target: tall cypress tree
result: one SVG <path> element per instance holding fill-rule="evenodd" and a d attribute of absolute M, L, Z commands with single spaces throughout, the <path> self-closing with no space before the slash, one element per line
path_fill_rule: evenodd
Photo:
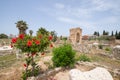
<path fill-rule="evenodd" d="M 94 35 L 97 35 L 97 32 L 95 30 Z"/>
<path fill-rule="evenodd" d="M 98 31 L 97 36 L 100 36 L 99 32 Z"/>
<path fill-rule="evenodd" d="M 116 30 L 115 37 L 117 39 L 118 34 Z"/>
<path fill-rule="evenodd" d="M 103 31 L 103 35 L 106 35 L 106 33 L 104 29 Z"/>
<path fill-rule="evenodd" d="M 112 30 L 111 36 L 114 36 L 114 34 Z"/>
<path fill-rule="evenodd" d="M 117 39 L 120 39 L 120 31 L 119 31 Z"/>

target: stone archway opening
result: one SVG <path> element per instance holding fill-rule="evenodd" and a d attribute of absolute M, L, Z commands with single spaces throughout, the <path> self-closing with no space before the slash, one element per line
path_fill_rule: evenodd
<path fill-rule="evenodd" d="M 76 42 L 79 43 L 80 41 L 80 34 L 78 32 L 76 35 Z"/>

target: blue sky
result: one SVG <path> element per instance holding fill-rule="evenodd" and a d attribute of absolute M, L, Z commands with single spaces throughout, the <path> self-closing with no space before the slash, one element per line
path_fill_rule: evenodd
<path fill-rule="evenodd" d="M 120 0 L 0 0 L 0 33 L 4 33 L 8 35 L 11 34 L 17 35 L 18 34 L 18 30 L 16 27 L 15 23 L 20 20 L 23 20 L 27 22 L 29 29 L 28 28 L 27 33 L 29 30 L 33 30 L 35 35 L 37 30 L 41 27 L 43 27 L 50 31 L 51 31 L 55 30 L 58 34 L 58 36 L 62 35 L 65 36 L 69 36 L 69 29 L 71 28 L 78 27 L 82 28 L 83 32 L 83 36 L 85 34 L 93 34 L 94 31 L 98 31 L 101 33 L 105 30 L 110 32 L 113 31 L 115 32 L 116 30 L 120 31 Z"/>

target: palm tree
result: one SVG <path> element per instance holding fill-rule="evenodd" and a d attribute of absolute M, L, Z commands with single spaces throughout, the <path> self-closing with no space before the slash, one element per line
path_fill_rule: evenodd
<path fill-rule="evenodd" d="M 19 22 L 15 23 L 17 28 L 18 28 L 19 32 L 19 34 L 26 34 L 26 30 L 28 29 L 27 25 L 25 21 L 21 20 L 22 21 L 17 21 Z"/>
<path fill-rule="evenodd" d="M 30 36 L 32 36 L 33 32 L 34 31 L 30 30 L 29 31 Z"/>

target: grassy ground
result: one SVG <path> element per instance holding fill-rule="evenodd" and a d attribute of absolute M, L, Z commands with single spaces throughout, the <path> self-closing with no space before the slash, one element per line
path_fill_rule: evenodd
<path fill-rule="evenodd" d="M 17 62 L 21 62 L 19 61 L 24 62 L 24 60 L 22 59 L 18 60 L 16 59 L 16 55 L 14 54 L 7 54 L 9 55 L 0 56 L 0 70 L 6 68 L 10 67 Z M 38 56 L 35 58 L 35 61 L 39 61 L 41 57 L 42 59 L 43 56 Z M 48 56 L 52 55 L 52 53 L 46 53 L 44 56 Z M 39 53 L 39 55 L 40 55 L 40 54 Z"/>
<path fill-rule="evenodd" d="M 20 76 L 21 78 L 21 74 L 22 70 L 20 70 L 20 68 L 22 65 L 21 66 L 21 61 L 16 59 L 16 55 L 14 54 L 7 54 L 9 55 L 0 56 L 0 80 L 21 80 Z M 8 75 L 9 75 L 9 76 L 8 77 Z"/>
<path fill-rule="evenodd" d="M 0 56 L 0 70 L 4 68 L 9 67 L 16 62 L 17 58 L 16 60 L 16 55 L 14 54 L 7 54 L 9 55 Z"/>
<path fill-rule="evenodd" d="M 119 69 L 120 67 L 120 60 L 114 60 L 108 57 L 104 56 L 100 56 L 96 54 L 95 56 L 95 54 L 93 55 L 89 54 L 88 56 L 90 57 L 92 62 L 96 62 L 102 64 L 100 65 L 105 65 L 111 67 L 112 69 L 117 68 Z"/>
<path fill-rule="evenodd" d="M 105 65 L 110 67 L 114 69 L 114 68 L 118 68 L 119 70 L 120 66 L 120 60 L 114 60 L 110 58 L 105 56 L 101 56 L 98 54 L 84 54 L 88 57 L 89 57 L 91 62 L 96 62 L 102 64 L 100 65 Z M 78 59 L 81 54 L 81 53 L 78 52 L 78 54 L 77 52 L 75 57 L 78 61 Z M 106 54 L 108 54 L 107 52 Z"/>
<path fill-rule="evenodd" d="M 11 39 L 0 39 L 0 47 L 3 43 L 5 45 L 10 45 Z M 4 43 L 5 41 L 5 44 Z"/>

